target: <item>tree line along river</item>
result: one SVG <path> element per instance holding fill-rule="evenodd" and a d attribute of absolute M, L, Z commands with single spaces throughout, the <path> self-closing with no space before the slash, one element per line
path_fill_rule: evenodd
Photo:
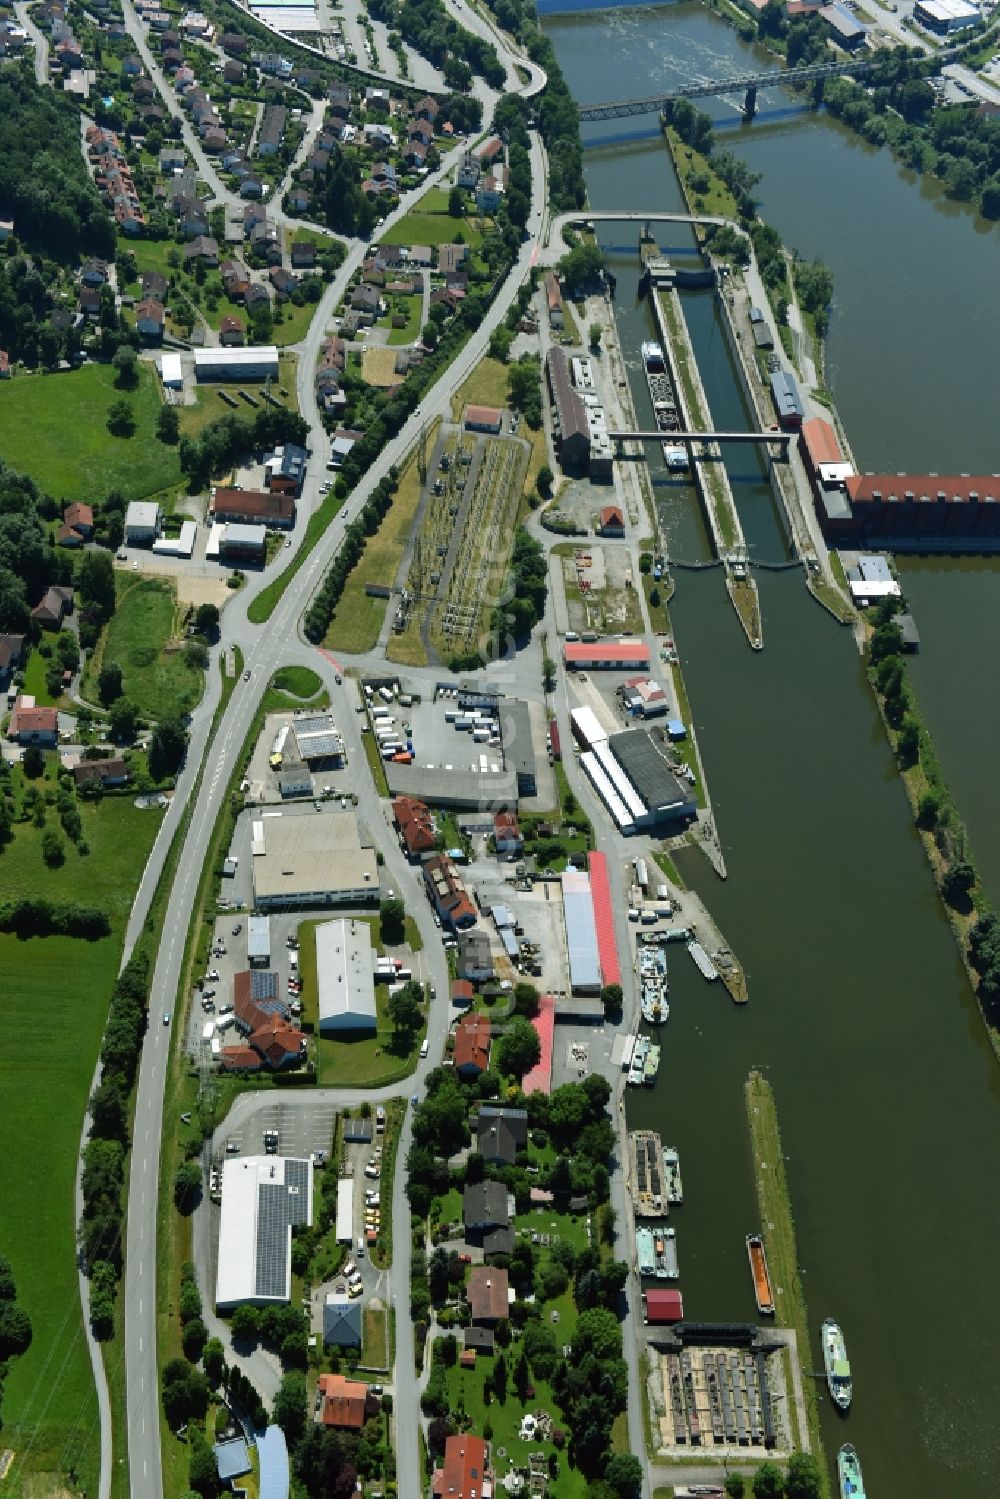
<path fill-rule="evenodd" d="M 820 1369 L 818 1322 L 832 1314 L 843 1322 L 855 1376 L 855 1406 L 845 1423 L 821 1400 L 828 1452 L 849 1438 L 861 1453 L 869 1493 L 883 1499 L 940 1493 L 962 1499 L 992 1491 L 1000 1464 L 995 1350 L 1000 1332 L 994 1249 L 1000 1233 L 1000 1080 L 931 878 L 853 640 L 807 597 L 799 574 L 758 574 L 766 649 L 750 654 L 716 573 L 680 573 L 672 614 L 730 875 L 721 885 L 695 853 L 681 861 L 747 968 L 752 1003 L 737 1011 L 719 987 L 704 985 L 684 953 L 671 958 L 671 1012 L 657 1087 L 629 1096 L 630 1124 L 654 1126 L 681 1151 L 686 1201 L 676 1220 L 685 1312 L 698 1319 L 747 1319 L 754 1311 L 743 1238 L 758 1225 L 741 1086 L 752 1065 L 763 1069 L 775 1088 L 814 1339 L 805 1367 Z M 861 466 L 990 473 L 996 466 L 992 359 L 1000 341 L 1000 300 L 994 295 L 998 234 L 789 94 L 773 90 L 749 129 L 725 101 L 708 101 L 725 144 L 761 173 L 762 212 L 791 246 L 832 266 L 836 286 L 828 375 Z M 902 565 L 924 641 L 913 676 L 987 881 L 1000 896 L 1000 814 L 981 734 L 1000 728 L 1000 708 L 992 691 L 998 564 L 934 559 Z M 580 103 L 651 92 L 767 59 L 707 10 L 688 3 L 544 18 L 569 85 Z M 584 125 L 589 198 L 594 209 L 683 207 L 666 148 L 647 121 Z M 637 348 L 654 330 L 637 298 L 636 226 L 602 226 L 618 281 L 618 325 L 640 422 L 649 412 Z M 710 297 L 685 293 L 684 306 L 713 414 L 722 426 L 746 417 Z M 753 456 L 740 453 L 730 463 L 734 492 L 753 555 L 776 560 L 787 554 L 783 525 Z M 658 483 L 655 493 L 674 556 L 708 555 L 703 523 L 688 488 Z M 691 241 L 662 225 L 660 243 L 677 258 Z"/>

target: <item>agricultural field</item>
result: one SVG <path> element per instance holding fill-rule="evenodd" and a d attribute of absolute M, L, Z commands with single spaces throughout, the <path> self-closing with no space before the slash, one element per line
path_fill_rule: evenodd
<path fill-rule="evenodd" d="M 67 373 L 26 375 L 0 383 L 0 454 L 12 467 L 27 474 L 56 499 L 90 501 L 117 487 L 129 501 L 148 497 L 177 484 L 182 479 L 176 447 L 163 444 L 156 436 L 156 423 L 161 404 L 157 375 L 149 364 L 140 362 L 138 385 L 131 391 L 118 390 L 111 365 L 89 364 Z M 132 437 L 113 437 L 107 430 L 107 413 L 114 402 L 123 398 L 132 406 L 136 426 Z"/>
<path fill-rule="evenodd" d="M 181 634 L 182 617 L 173 583 L 165 579 L 120 572 L 115 573 L 118 599 L 116 610 L 97 648 L 87 663 L 83 691 L 88 700 L 97 701 L 97 678 L 104 660 L 117 662 L 123 672 L 123 695 L 135 704 L 141 715 L 157 718 L 181 717 L 199 702 L 205 684 L 201 666 L 188 664 Z"/>
<path fill-rule="evenodd" d="M 112 921 L 112 936 L 96 941 L 54 937 L 23 939 L 0 933 L 0 964 L 6 980 L 5 1011 L 10 1034 L 32 1038 L 28 1054 L 7 1047 L 0 1061 L 0 1085 L 6 1128 L 3 1251 L 12 1262 L 19 1297 L 33 1321 L 33 1342 L 26 1354 L 12 1362 L 3 1393 L 3 1446 L 14 1449 L 16 1457 L 3 1493 L 25 1497 L 63 1492 L 60 1481 L 72 1464 L 87 1492 L 97 1492 L 97 1405 L 79 1303 L 72 1191 L 82 1122 L 132 899 L 162 817 L 158 810 L 137 811 L 129 797 L 105 797 L 101 805 L 79 804 L 89 855 L 83 856 L 67 843 L 65 864 L 49 870 L 41 859 L 41 831 L 28 824 L 17 824 L 14 839 L 0 854 L 0 900 L 23 896 L 78 901 L 105 909 Z"/>

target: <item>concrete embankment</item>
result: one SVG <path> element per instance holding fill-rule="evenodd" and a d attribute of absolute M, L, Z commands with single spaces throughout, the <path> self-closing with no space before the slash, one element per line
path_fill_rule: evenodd
<path fill-rule="evenodd" d="M 748 550 L 718 444 L 690 444 L 691 463 L 695 482 L 711 532 L 715 550 L 725 566 L 727 591 L 753 650 L 762 649 L 762 626 L 756 584 L 749 572 Z M 684 431 L 714 431 L 714 425 L 677 291 L 653 287 L 650 296 L 675 392 Z"/>

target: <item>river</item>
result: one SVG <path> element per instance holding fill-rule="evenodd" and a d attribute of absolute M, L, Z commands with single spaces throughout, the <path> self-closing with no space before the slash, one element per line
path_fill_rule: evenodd
<path fill-rule="evenodd" d="M 655 1126 L 681 1150 L 686 1202 L 676 1215 L 685 1313 L 700 1319 L 747 1318 L 754 1310 L 743 1237 L 757 1222 L 741 1087 L 751 1066 L 763 1067 L 776 1090 L 814 1339 L 807 1367 L 819 1368 L 818 1322 L 829 1313 L 843 1321 L 855 1375 L 856 1404 L 845 1424 L 821 1401 L 828 1453 L 849 1437 L 860 1449 L 869 1493 L 890 1499 L 937 1493 L 964 1499 L 990 1491 L 1000 1466 L 995 1367 L 1000 1311 L 994 1264 L 1000 1226 L 1000 1080 L 935 891 L 853 642 L 805 594 L 799 574 L 760 574 L 765 651 L 750 654 L 716 575 L 680 573 L 672 612 L 730 876 L 719 884 L 697 854 L 683 863 L 747 967 L 752 1003 L 738 1011 L 718 987 L 703 984 L 684 953 L 671 957 L 671 1019 L 662 1034 L 666 1057 L 656 1089 L 629 1097 L 629 1122 Z M 745 130 L 725 104 L 711 104 L 732 142 L 762 174 L 763 210 L 791 245 L 832 265 L 837 288 L 830 374 L 858 459 L 866 466 L 992 469 L 989 361 L 1000 327 L 992 292 L 997 238 L 829 121 L 776 92 L 763 98 L 763 118 Z M 674 82 L 760 59 L 711 12 L 687 4 L 545 20 L 569 83 L 580 102 L 653 92 Z M 668 156 L 654 134 L 622 121 L 637 138 L 597 147 L 585 158 L 592 206 L 673 209 L 680 201 Z M 922 629 L 957 644 L 995 613 L 996 565 L 930 562 L 905 571 Z M 969 770 L 955 792 L 968 817 L 986 773 L 962 734 L 1000 719 L 995 701 L 977 702 L 970 717 L 945 650 L 927 645 L 915 672 L 931 721 L 954 719 L 952 740 L 941 742 L 946 771 L 965 756 Z M 738 401 L 708 300 L 685 295 L 685 309 L 715 416 L 738 415 Z M 635 266 L 622 228 L 612 228 L 620 326 L 638 409 L 644 411 L 636 344 L 651 326 L 634 296 Z M 752 467 L 733 484 L 748 540 L 759 557 L 784 555 L 783 529 Z M 675 552 L 705 550 L 704 530 L 687 490 L 656 490 Z M 609 135 L 605 124 L 584 126 L 585 139 Z"/>

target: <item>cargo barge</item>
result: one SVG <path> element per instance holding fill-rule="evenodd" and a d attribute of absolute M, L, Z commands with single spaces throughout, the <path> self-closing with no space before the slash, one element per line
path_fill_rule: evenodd
<path fill-rule="evenodd" d="M 696 941 L 690 941 L 687 946 L 687 950 L 702 976 L 708 981 L 715 981 L 720 977 L 717 969 L 700 943 Z"/>
<path fill-rule="evenodd" d="M 682 430 L 682 420 L 675 393 L 673 381 L 668 370 L 663 348 L 659 343 L 651 340 L 641 343 L 641 355 L 656 428 L 666 436 Z M 666 441 L 661 445 L 665 463 L 672 472 L 688 468 L 688 456 L 686 450 L 675 442 Z"/>
<path fill-rule="evenodd" d="M 769 1272 L 762 1237 L 758 1234 L 749 1234 L 746 1239 L 747 1251 L 753 1280 L 756 1303 L 759 1314 L 763 1316 L 774 1316 L 775 1309 Z"/>
<path fill-rule="evenodd" d="M 664 1216 L 669 1212 L 669 1201 L 661 1140 L 659 1134 L 652 1131 L 638 1130 L 629 1134 L 630 1170 L 630 1184 L 634 1213 L 637 1218 L 646 1218 Z"/>
<path fill-rule="evenodd" d="M 683 1189 L 679 1161 L 679 1154 L 676 1147 L 664 1146 L 662 1152 L 666 1189 L 668 1201 L 672 1204 L 683 1204 Z"/>

